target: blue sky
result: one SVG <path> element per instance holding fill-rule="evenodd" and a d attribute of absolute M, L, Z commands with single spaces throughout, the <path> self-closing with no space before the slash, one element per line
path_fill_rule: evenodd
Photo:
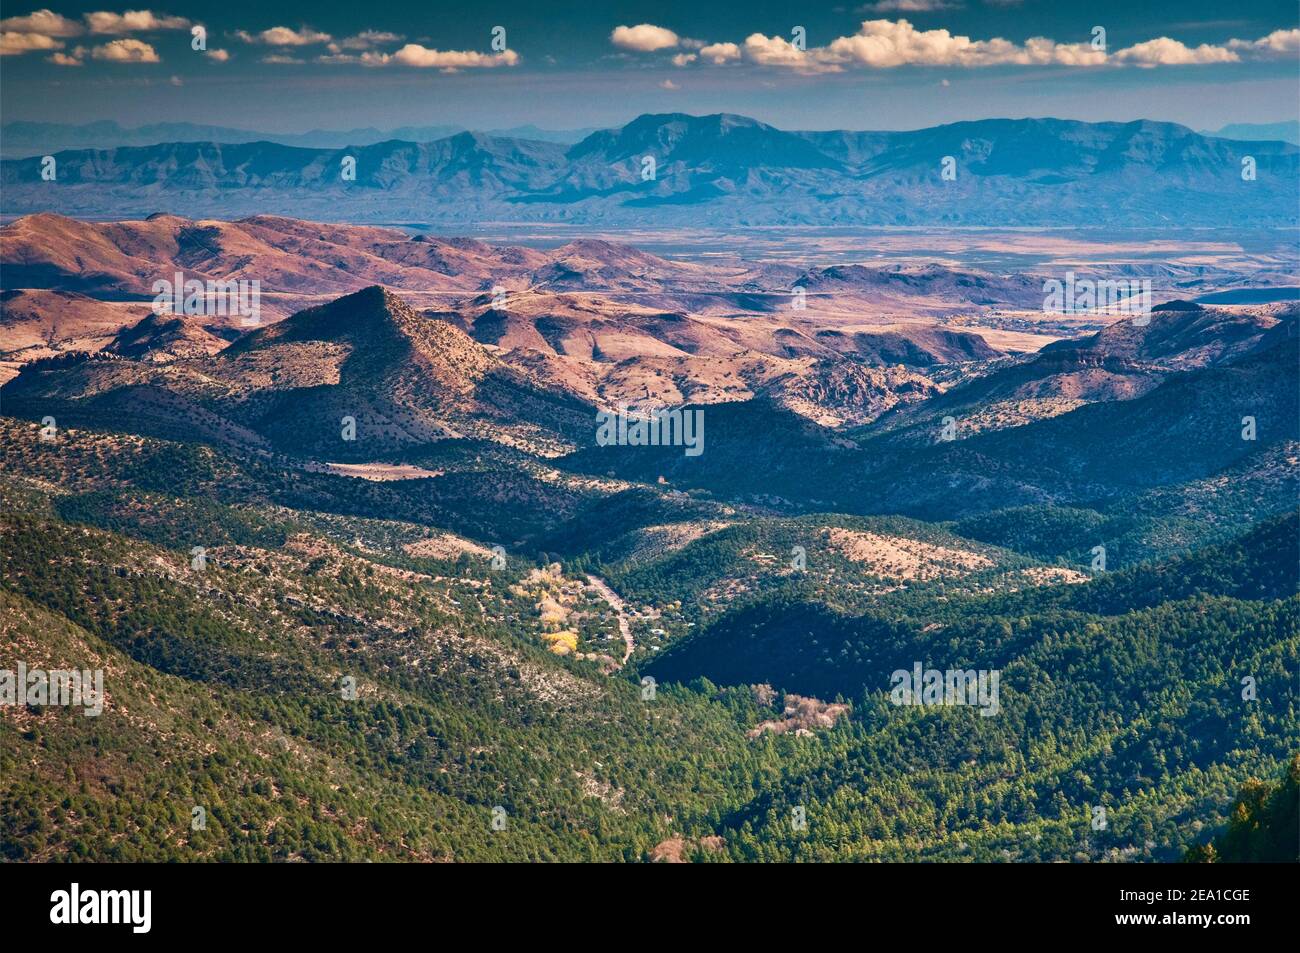
<path fill-rule="evenodd" d="M 1055 116 L 1092 120 L 1164 119 L 1200 128 L 1295 118 L 1300 111 L 1300 10 L 1295 0 L 1070 3 L 1051 0 L 881 0 L 863 3 L 741 3 L 439 2 L 324 5 L 304 2 L 250 3 L 180 2 L 134 12 L 98 4 L 5 5 L 0 52 L 0 109 L 4 118 L 78 123 L 110 118 L 129 126 L 158 121 L 188 121 L 279 132 L 444 123 L 487 129 L 532 123 L 549 129 L 618 125 L 643 112 L 743 113 L 788 129 L 898 129 L 995 116 Z M 204 27 L 206 50 L 192 50 L 192 28 Z M 1095 27 L 1105 28 L 1104 50 L 1096 44 Z"/>

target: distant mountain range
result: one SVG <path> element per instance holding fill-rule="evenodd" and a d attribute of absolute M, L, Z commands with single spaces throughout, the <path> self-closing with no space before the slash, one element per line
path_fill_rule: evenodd
<path fill-rule="evenodd" d="M 1274 123 L 1239 123 L 1229 124 L 1216 131 L 1203 130 L 1202 135 L 1238 140 L 1278 140 L 1300 145 L 1300 119 Z"/>
<path fill-rule="evenodd" d="M 346 147 L 306 147 L 267 142 L 194 141 L 55 152 L 57 178 L 45 182 L 39 157 L 0 162 L 6 215 L 46 211 L 85 217 L 139 217 L 162 210 L 197 218 L 271 213 L 318 219 L 459 224 L 487 221 L 541 221 L 610 226 L 682 226 L 843 225 L 1075 227 L 1232 226 L 1290 227 L 1300 222 L 1300 147 L 1279 141 L 1238 142 L 1159 122 L 1091 123 L 1052 119 L 982 120 L 906 132 L 787 132 L 742 116 L 643 115 L 620 129 L 597 131 L 573 144 L 464 132 L 429 142 L 392 140 Z"/>
<path fill-rule="evenodd" d="M 142 146 L 170 142 L 210 142 L 227 144 L 263 141 L 306 148 L 331 149 L 394 140 L 429 142 L 467 131 L 466 127 L 454 124 L 404 126 L 386 130 L 369 127 L 346 130 L 314 130 L 302 133 L 277 133 L 184 122 L 155 123 L 134 127 L 124 127 L 112 120 L 81 124 L 47 122 L 13 121 L 0 126 L 0 155 L 6 158 L 22 158 L 47 154 L 57 150 L 80 149 L 109 149 L 127 146 Z M 530 125 L 484 131 L 487 135 L 569 143 L 577 142 L 595 129 L 551 130 Z"/>

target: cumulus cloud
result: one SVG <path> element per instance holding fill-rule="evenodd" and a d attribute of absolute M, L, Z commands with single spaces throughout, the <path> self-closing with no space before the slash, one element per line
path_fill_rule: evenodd
<path fill-rule="evenodd" d="M 706 45 L 700 49 L 700 56 L 717 65 L 741 59 L 741 49 L 737 44 L 726 42 L 724 43 L 715 43 Z"/>
<path fill-rule="evenodd" d="M 824 46 L 801 49 L 783 37 L 752 33 L 741 43 L 712 43 L 699 48 L 698 60 L 718 65 L 741 61 L 758 66 L 786 69 L 803 74 L 834 73 L 850 68 L 889 69 L 907 66 L 973 68 L 1001 66 L 1045 66 L 1098 67 L 1103 65 L 1144 67 L 1230 63 L 1246 59 L 1264 59 L 1294 56 L 1300 49 L 1300 29 L 1279 30 L 1255 41 L 1237 40 L 1191 47 L 1168 37 L 1159 37 L 1110 54 L 1086 41 L 1064 43 L 1045 37 L 1033 37 L 1020 44 L 1003 38 L 975 39 L 943 29 L 918 29 L 907 20 L 866 19 L 855 34 L 835 38 Z M 878 8 L 902 9 L 904 4 L 928 4 L 932 0 L 879 0 Z M 697 57 L 680 53 L 672 61 L 681 67 L 695 61 Z"/>
<path fill-rule="evenodd" d="M 683 67 L 699 59 L 698 54 L 694 53 L 678 53 L 673 56 L 671 62 L 676 66 Z"/>
<path fill-rule="evenodd" d="M 1065 44 L 1039 37 L 1027 39 L 1023 52 L 1012 57 L 1010 62 L 1014 64 L 1029 65 L 1098 66 L 1106 63 L 1106 52 L 1092 48 L 1090 43 L 1073 43 Z M 996 65 L 994 64 L 975 64 L 979 65 Z"/>
<path fill-rule="evenodd" d="M 626 49 L 641 52 L 649 52 L 677 47 L 680 42 L 679 36 L 671 30 L 650 24 L 640 24 L 635 26 L 618 26 L 612 32 L 610 38 L 614 45 Z"/>
<path fill-rule="evenodd" d="M 229 61 L 230 55 L 228 51 L 224 49 L 214 49 L 206 51 L 206 56 L 214 61 L 223 63 Z"/>
<path fill-rule="evenodd" d="M 1300 29 L 1276 30 L 1264 38 L 1253 41 L 1234 39 L 1227 42 L 1226 46 L 1230 49 L 1265 58 L 1291 56 L 1300 51 Z"/>
<path fill-rule="evenodd" d="M 0 55 L 11 55 L 37 50 L 58 50 L 64 46 L 58 39 L 84 35 L 117 36 L 137 32 L 188 29 L 192 23 L 186 18 L 154 13 L 148 10 L 129 10 L 122 13 L 99 11 L 83 14 L 84 25 L 47 9 L 41 9 L 25 16 L 4 18 L 0 23 Z M 94 58 L 114 62 L 159 62 L 157 54 L 147 43 L 132 41 L 113 41 L 88 53 Z M 70 54 L 60 53 L 45 58 L 48 62 L 61 66 L 82 65 L 88 52 L 82 47 Z"/>
<path fill-rule="evenodd" d="M 402 65 L 420 68 L 488 68 L 500 66 L 515 66 L 519 60 L 518 53 L 508 49 L 496 54 L 486 54 L 475 51 L 441 51 L 424 47 L 418 44 L 406 44 L 392 55 L 392 61 Z"/>
<path fill-rule="evenodd" d="M 671 79 L 665 79 L 658 84 L 660 88 L 672 91 L 681 89 L 681 87 Z"/>
<path fill-rule="evenodd" d="M 254 34 L 241 30 L 234 32 L 236 37 L 246 43 L 283 47 L 296 47 L 331 42 L 331 35 L 305 27 L 298 30 L 283 26 L 275 26 Z"/>
<path fill-rule="evenodd" d="M 85 19 L 91 33 L 101 35 L 119 35 L 136 32 L 188 29 L 191 22 L 186 18 L 162 14 L 156 15 L 147 9 L 138 11 L 127 11 L 121 14 L 105 11 L 86 13 Z"/>
<path fill-rule="evenodd" d="M 743 49 L 746 60 L 758 65 L 789 68 L 802 72 L 837 72 L 842 69 L 837 56 L 824 48 L 800 49 L 780 36 L 768 37 L 760 33 L 753 33 L 745 39 Z"/>
<path fill-rule="evenodd" d="M 26 16 L 9 17 L 0 20 L 0 31 L 8 33 L 30 33 L 41 34 L 47 37 L 58 37 L 65 38 L 79 36 L 83 31 L 82 26 L 75 21 L 66 18 L 48 9 L 40 9 Z"/>
<path fill-rule="evenodd" d="M 1114 54 L 1114 60 L 1119 63 L 1125 63 L 1147 68 L 1163 65 L 1182 65 L 1234 62 L 1241 60 L 1237 53 L 1224 47 L 1205 44 L 1192 48 L 1179 41 L 1166 37 L 1160 37 L 1120 50 Z"/>
<path fill-rule="evenodd" d="M 387 53 L 370 50 L 357 55 L 340 53 L 320 56 L 317 61 L 324 63 L 354 63 L 374 67 L 397 65 L 415 68 L 440 69 L 446 72 L 454 72 L 468 68 L 488 68 L 517 65 L 521 58 L 516 52 L 508 49 L 496 54 L 487 54 L 476 51 L 445 51 L 427 48 L 419 44 L 409 43 L 392 53 Z"/>
<path fill-rule="evenodd" d="M 136 39 L 118 39 L 93 49 L 91 54 L 94 59 L 121 63 L 158 63 L 160 60 L 154 48 L 149 44 Z"/>
<path fill-rule="evenodd" d="M 0 32 L 0 56 L 11 55 L 17 55 L 32 51 L 61 49 L 64 44 L 58 40 L 38 33 L 6 32 Z"/>
<path fill-rule="evenodd" d="M 1095 50 L 1087 43 L 1061 44 L 1046 38 L 1031 38 L 1022 46 L 1001 38 L 978 40 L 942 29 L 918 30 L 906 20 L 880 20 L 864 21 L 856 35 L 835 39 L 828 47 L 810 52 L 817 66 L 824 68 L 848 64 L 876 68 L 892 68 L 906 65 L 976 67 L 1000 65 L 1044 65 L 1053 64 L 1082 66 L 1103 64 L 1106 58 L 1104 51 Z"/>
<path fill-rule="evenodd" d="M 293 56 L 281 54 L 269 54 L 260 58 L 260 62 L 268 64 L 280 65 L 304 64 L 305 60 Z"/>

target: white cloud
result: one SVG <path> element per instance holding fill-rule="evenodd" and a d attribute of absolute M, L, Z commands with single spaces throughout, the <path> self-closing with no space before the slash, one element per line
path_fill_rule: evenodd
<path fill-rule="evenodd" d="M 918 30 L 907 20 L 865 20 L 856 34 L 835 39 L 826 46 L 801 50 L 782 38 L 755 33 L 746 38 L 743 50 L 744 60 L 758 65 L 786 68 L 805 73 L 838 72 L 849 66 L 883 69 L 912 65 L 928 66 L 983 67 L 1002 65 L 1048 65 L 1097 66 L 1106 63 L 1106 52 L 1093 49 L 1088 42 L 1064 44 L 1042 37 L 1029 38 L 1023 46 L 1001 38 L 978 40 L 942 29 Z"/>
<path fill-rule="evenodd" d="M 1105 51 L 1095 50 L 1087 43 L 1060 44 L 1047 38 L 1031 38 L 1022 46 L 1001 38 L 977 40 L 942 29 L 918 30 L 904 19 L 896 21 L 878 20 L 863 22 L 857 35 L 835 39 L 824 51 L 818 51 L 822 62 L 833 64 L 849 64 L 877 68 L 892 68 L 905 65 L 979 67 L 1001 65 L 1044 65 L 1053 64 L 1079 66 L 1102 65 L 1106 59 Z"/>
<path fill-rule="evenodd" d="M 223 63 L 229 61 L 230 55 L 228 51 L 224 49 L 213 49 L 206 52 L 206 56 L 214 61 Z"/>
<path fill-rule="evenodd" d="M 1022 53 L 1012 58 L 1010 62 L 1014 64 L 1027 65 L 1099 66 L 1107 63 L 1106 52 L 1093 48 L 1089 42 L 1063 44 L 1047 38 L 1037 37 L 1027 40 Z"/>
<path fill-rule="evenodd" d="M 671 62 L 676 66 L 681 67 L 685 66 L 699 59 L 698 54 L 694 53 L 678 53 L 673 56 Z"/>
<path fill-rule="evenodd" d="M 268 54 L 260 59 L 262 63 L 278 65 L 304 64 L 305 60 L 288 55 L 280 54 Z"/>
<path fill-rule="evenodd" d="M 1255 41 L 1231 39 L 1220 45 L 1208 44 L 1192 47 L 1167 37 L 1159 37 L 1110 54 L 1092 47 L 1090 41 L 1063 43 L 1044 37 L 1032 37 L 1021 44 L 999 37 L 979 40 L 943 29 L 919 30 L 905 19 L 863 21 L 857 33 L 836 38 L 824 46 L 801 50 L 783 37 L 753 33 L 739 46 L 733 43 L 714 43 L 700 48 L 698 58 L 718 65 L 736 61 L 808 74 L 840 72 L 848 68 L 889 69 L 905 66 L 974 68 L 1001 66 L 1069 66 L 1073 67 L 1194 65 L 1237 62 L 1245 58 L 1260 59 L 1291 57 L 1300 51 L 1300 29 L 1279 30 Z M 930 0 L 880 0 L 882 4 L 926 3 Z M 673 62 L 681 66 L 692 61 L 680 53 Z"/>
<path fill-rule="evenodd" d="M 121 14 L 104 11 L 87 13 L 84 17 L 91 33 L 101 35 L 119 35 L 134 32 L 189 29 L 190 23 L 188 19 L 164 14 L 156 15 L 149 10 L 125 11 Z"/>
<path fill-rule="evenodd" d="M 123 63 L 157 63 L 161 61 L 151 44 L 135 39 L 118 39 L 93 49 L 91 54 L 94 59 Z"/>
<path fill-rule="evenodd" d="M 148 10 L 130 10 L 120 13 L 101 11 L 86 13 L 83 18 L 85 25 L 57 14 L 48 9 L 40 9 L 26 16 L 7 18 L 0 22 L 0 55 L 10 55 L 35 50 L 59 50 L 64 46 L 57 38 L 80 36 L 87 32 L 96 35 L 118 36 L 134 32 L 188 29 L 190 21 L 186 18 L 154 13 Z M 129 42 L 111 42 L 94 50 L 91 54 L 94 58 L 116 62 L 158 62 L 157 53 L 147 44 L 133 40 Z M 46 60 L 60 66 L 82 65 L 86 52 L 82 50 L 71 54 L 52 55 Z"/>
<path fill-rule="evenodd" d="M 679 90 L 681 87 L 671 79 L 665 79 L 658 84 L 660 88 L 667 90 Z"/>
<path fill-rule="evenodd" d="M 648 52 L 677 47 L 680 42 L 679 36 L 671 30 L 649 24 L 640 24 L 635 26 L 618 26 L 612 32 L 610 38 L 613 45 L 626 49 L 642 52 Z"/>
<path fill-rule="evenodd" d="M 11 17 L 0 20 L 0 31 L 6 32 L 42 34 L 47 37 L 60 37 L 65 38 L 79 36 L 83 31 L 82 26 L 75 21 L 66 18 L 48 9 L 40 9 L 26 16 Z"/>
<path fill-rule="evenodd" d="M 1280 57 L 1293 55 L 1300 51 L 1300 29 L 1276 30 L 1267 36 L 1255 41 L 1248 41 L 1236 39 L 1231 40 L 1226 44 L 1228 48 L 1260 57 Z"/>
<path fill-rule="evenodd" d="M 62 48 L 64 44 L 58 40 L 38 33 L 0 32 L 0 56 L 17 55 L 36 50 L 52 50 Z"/>
<path fill-rule="evenodd" d="M 730 61 L 739 60 L 741 56 L 741 49 L 736 43 L 715 43 L 707 45 L 701 48 L 700 55 L 716 65 L 720 65 Z"/>
<path fill-rule="evenodd" d="M 516 65 L 520 59 L 516 52 L 508 49 L 496 54 L 486 54 L 475 51 L 443 51 L 427 48 L 418 44 L 408 43 L 393 53 L 365 52 L 358 60 L 365 65 L 376 66 L 399 65 L 416 68 L 437 68 L 446 71 L 454 71 L 464 68 L 487 68 Z M 334 57 L 333 61 L 353 61 Z"/>
<path fill-rule="evenodd" d="M 424 68 L 432 67 L 449 68 L 490 68 L 500 66 L 515 66 L 519 61 L 519 55 L 514 51 L 508 49 L 496 54 L 485 54 L 475 51 L 442 51 L 426 48 L 417 44 L 407 44 L 393 54 L 393 61 L 403 65 Z"/>
<path fill-rule="evenodd" d="M 1205 44 L 1193 48 L 1166 36 L 1146 41 L 1116 52 L 1113 57 L 1116 62 L 1131 64 L 1146 68 L 1162 65 L 1182 65 L 1237 62 L 1241 59 L 1237 53 L 1224 47 Z"/>
<path fill-rule="evenodd" d="M 800 72 L 841 72 L 840 55 L 831 53 L 827 48 L 815 48 L 801 50 L 782 37 L 768 37 L 760 33 L 753 33 L 745 39 L 743 50 L 745 59 L 758 65 L 793 69 Z M 835 43 L 843 42 L 840 38 Z"/>
<path fill-rule="evenodd" d="M 304 27 L 298 30 L 282 26 L 276 26 L 254 34 L 242 30 L 236 31 L 234 35 L 245 43 L 284 47 L 295 47 L 330 42 L 332 38 L 329 34 L 316 31 L 308 27 Z"/>

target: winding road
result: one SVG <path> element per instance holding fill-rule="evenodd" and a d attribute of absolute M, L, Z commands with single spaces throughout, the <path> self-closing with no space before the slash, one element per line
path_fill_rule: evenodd
<path fill-rule="evenodd" d="M 625 653 L 619 665 L 620 669 L 626 664 L 634 650 L 635 644 L 625 612 L 625 605 L 623 601 L 608 585 L 605 581 L 588 573 L 586 577 L 589 587 L 601 595 L 617 614 L 619 629 L 625 644 Z"/>

